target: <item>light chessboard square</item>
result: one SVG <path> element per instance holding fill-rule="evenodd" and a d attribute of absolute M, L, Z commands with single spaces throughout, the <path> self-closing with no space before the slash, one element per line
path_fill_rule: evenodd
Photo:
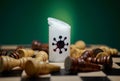
<path fill-rule="evenodd" d="M 113 62 L 120 62 L 120 58 L 114 58 L 116 57 L 112 58 L 113 60 Z"/>
<path fill-rule="evenodd" d="M 52 76 L 50 81 L 82 81 L 81 78 L 80 78 L 77 76 Z"/>
<path fill-rule="evenodd" d="M 120 80 L 120 76 L 108 76 L 108 78 L 112 81 L 119 81 Z"/>
<path fill-rule="evenodd" d="M 0 77 L 0 81 L 20 81 L 21 77 Z"/>
<path fill-rule="evenodd" d="M 98 71 L 94 72 L 88 72 L 78 73 L 78 76 L 83 77 L 105 77 L 106 75 L 107 74 L 103 73 L 103 71 Z"/>

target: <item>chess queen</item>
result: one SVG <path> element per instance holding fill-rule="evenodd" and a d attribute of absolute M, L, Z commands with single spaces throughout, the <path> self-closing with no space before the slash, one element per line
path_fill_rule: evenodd
<path fill-rule="evenodd" d="M 58 62 L 63 62 L 65 59 L 70 53 L 70 29 L 71 29 L 70 25 L 60 20 L 54 18 L 50 18 L 49 16 L 48 20 L 49 28 L 49 61 Z"/>

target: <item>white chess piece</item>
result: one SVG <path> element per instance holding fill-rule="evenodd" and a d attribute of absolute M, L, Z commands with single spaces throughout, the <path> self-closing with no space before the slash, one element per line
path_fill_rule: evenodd
<path fill-rule="evenodd" d="M 49 61 L 58 62 L 63 62 L 65 59 L 70 53 L 70 29 L 71 29 L 70 25 L 69 25 L 66 23 L 60 20 L 53 18 L 48 18 L 49 30 Z"/>

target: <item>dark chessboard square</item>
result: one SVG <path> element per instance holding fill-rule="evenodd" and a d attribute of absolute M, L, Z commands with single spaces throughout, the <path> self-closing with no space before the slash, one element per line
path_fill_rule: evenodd
<path fill-rule="evenodd" d="M 51 73 L 51 75 L 56 76 L 64 76 L 67 75 L 65 76 L 70 75 L 77 75 L 77 73 L 69 73 L 64 70 L 66 69 L 61 69 L 60 71 Z"/>
<path fill-rule="evenodd" d="M 116 64 L 120 66 L 120 63 L 116 63 Z"/>
<path fill-rule="evenodd" d="M 120 55 L 120 54 L 118 55 L 112 55 L 112 57 L 118 57 L 119 59 Z"/>
<path fill-rule="evenodd" d="M 0 77 L 12 77 L 21 76 L 22 70 L 12 70 L 10 71 L 1 72 L 0 74 Z"/>
<path fill-rule="evenodd" d="M 31 78 L 22 78 L 21 81 L 50 81 L 50 78 L 48 77 L 42 78 L 38 77 L 35 77 Z"/>
<path fill-rule="evenodd" d="M 103 72 L 107 75 L 114 75 L 112 76 L 120 75 L 120 69 L 112 69 L 108 70 L 103 70 Z"/>
<path fill-rule="evenodd" d="M 106 77 L 79 77 L 84 81 L 111 81 Z"/>

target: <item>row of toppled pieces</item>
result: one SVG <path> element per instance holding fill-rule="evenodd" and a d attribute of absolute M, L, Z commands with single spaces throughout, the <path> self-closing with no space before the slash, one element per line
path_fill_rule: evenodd
<path fill-rule="evenodd" d="M 19 59 L 15 59 L 7 56 L 1 56 L 0 59 L 0 72 L 12 70 L 14 67 L 18 67 L 18 66 L 22 68 L 24 71 L 25 69 L 26 74 L 31 77 L 32 76 L 38 76 L 43 74 L 47 74 L 51 72 L 58 71 L 60 70 L 60 66 L 55 66 L 57 65 L 50 64 L 47 62 L 48 58 L 48 56 L 45 51 L 40 51 L 34 58 L 30 57 L 23 57 Z M 113 60 L 112 62 L 112 57 L 110 56 L 104 56 L 99 58 L 91 57 L 90 53 L 87 50 L 86 53 L 84 53 L 81 57 L 77 58 L 75 58 L 68 56 L 65 60 L 64 64 L 65 68 L 66 71 L 72 73 L 89 71 L 97 71 L 103 69 L 110 69 L 112 68 Z"/>
<path fill-rule="evenodd" d="M 0 72 L 7 71 L 9 71 L 15 68 L 15 67 L 19 67 L 23 70 L 25 70 L 26 74 L 29 76 L 38 76 L 40 74 L 47 74 L 51 72 L 58 71 L 60 70 L 60 66 L 55 65 L 51 64 L 48 63 L 48 54 L 46 52 L 42 51 L 40 51 L 39 53 L 38 51 L 38 55 L 37 53 L 34 58 L 32 57 L 23 57 L 19 59 L 17 59 L 7 56 L 1 56 L 0 59 Z"/>
<path fill-rule="evenodd" d="M 18 59 L 25 56 L 25 57 L 28 56 L 32 56 L 34 52 L 35 54 L 35 51 L 45 51 L 48 55 L 48 44 L 43 44 L 38 41 L 33 41 L 31 45 L 31 47 L 27 48 L 23 46 L 19 46 L 13 49 L 8 48 L 10 49 L 2 48 L 0 50 L 0 56 L 8 56 Z M 24 53 L 26 54 L 23 54 Z"/>
<path fill-rule="evenodd" d="M 73 73 L 80 72 L 93 71 L 97 71 L 105 69 L 104 70 L 112 69 L 113 63 L 112 56 L 108 55 L 110 56 L 93 57 L 93 55 L 92 57 L 89 51 L 85 51 L 82 55 L 83 56 L 81 56 L 77 58 L 76 58 L 69 56 L 66 58 L 64 64 L 66 71 Z"/>
<path fill-rule="evenodd" d="M 65 67 L 66 71 L 73 72 L 73 73 L 75 72 L 84 71 L 82 72 L 87 71 L 97 71 L 103 69 L 108 70 L 106 69 L 111 69 L 113 64 L 112 56 L 116 55 L 114 56 L 118 55 L 118 51 L 117 49 L 108 47 L 109 46 L 101 45 L 91 46 L 88 48 L 84 42 L 85 41 L 77 41 L 75 44 L 71 45 L 70 52 L 70 56 L 65 59 Z"/>
<path fill-rule="evenodd" d="M 70 56 L 76 58 L 81 57 L 79 56 L 83 56 L 82 55 L 85 51 L 89 50 L 92 56 L 95 57 L 106 56 L 110 56 L 108 55 L 113 56 L 119 55 L 118 54 L 118 50 L 116 48 L 112 48 L 104 45 L 95 45 L 88 47 L 86 47 L 86 43 L 85 45 L 84 41 L 77 41 L 76 43 L 71 45 L 70 50 Z M 82 48 L 81 49 L 81 47 L 82 47 Z"/>
<path fill-rule="evenodd" d="M 0 52 L 0 56 L 7 56 L 17 59 L 24 57 L 31 57 L 35 55 L 38 51 L 35 51 L 31 49 L 26 48 L 22 49 L 24 48 L 21 48 L 16 50 L 14 49 L 1 49 Z"/>

